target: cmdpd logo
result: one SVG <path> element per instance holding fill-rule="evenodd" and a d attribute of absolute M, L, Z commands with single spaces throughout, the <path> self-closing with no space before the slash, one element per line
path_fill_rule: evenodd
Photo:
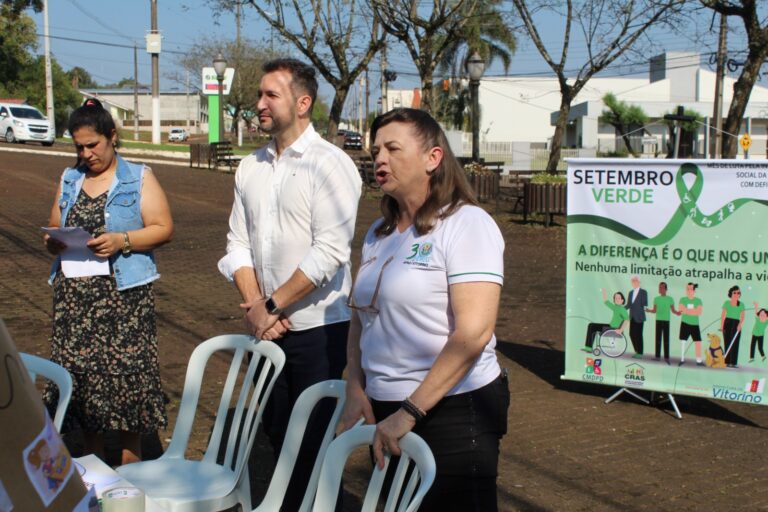
<path fill-rule="evenodd" d="M 625 385 L 636 386 L 640 387 L 644 386 L 645 381 L 644 370 L 645 370 L 643 366 L 636 363 L 625 366 Z"/>
<path fill-rule="evenodd" d="M 584 381 L 599 382 L 603 382 L 604 379 L 602 375 L 602 359 L 588 357 L 586 359 L 585 372 L 582 377 Z"/>

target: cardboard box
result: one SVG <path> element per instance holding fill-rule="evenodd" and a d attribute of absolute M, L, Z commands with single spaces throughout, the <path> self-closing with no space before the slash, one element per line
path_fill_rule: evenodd
<path fill-rule="evenodd" d="M 52 423 L 42 402 L 40 395 L 22 362 L 4 323 L 0 319 L 0 441 L 0 512 L 12 511 L 19 512 L 88 510 L 87 490 L 69 453 Z"/>

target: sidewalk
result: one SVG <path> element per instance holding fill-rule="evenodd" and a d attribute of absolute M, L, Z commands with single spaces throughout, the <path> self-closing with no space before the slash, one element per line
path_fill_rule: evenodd
<path fill-rule="evenodd" d="M 676 396 L 684 419 L 675 420 L 668 405 L 659 408 L 644 406 L 626 395 L 607 406 L 603 402 L 615 388 L 562 380 L 565 271 L 565 228 L 521 224 L 518 218 L 502 213 L 497 218 L 506 239 L 505 284 L 497 327 L 498 351 L 502 364 L 509 369 L 512 396 L 507 435 L 503 440 L 500 461 L 500 510 L 561 511 L 627 511 L 768 510 L 768 407 Z M 227 221 L 232 201 L 233 175 L 177 166 L 155 158 L 152 165 L 169 197 L 176 227 L 173 242 L 156 252 L 161 275 L 156 289 L 163 384 L 172 401 L 168 414 L 172 426 L 189 355 L 196 344 L 214 335 L 242 330 L 236 290 L 219 275 L 215 264 L 224 251 Z M 51 259 L 42 246 L 39 227 L 46 224 L 61 169 L 74 161 L 74 153 L 40 152 L 37 147 L 0 144 L 0 316 L 4 319 L 20 350 L 48 356 L 52 290 L 45 284 Z M 352 261 L 358 262 L 360 240 L 379 210 L 376 198 L 362 200 Z M 346 483 L 354 494 L 360 491 L 366 456 L 360 455 Z M 204 449 L 207 432 L 194 433 L 194 456 Z M 254 474 L 258 487 L 269 480 L 268 464 Z M 213 407 L 204 403 L 203 415 L 215 415 Z M 262 445 L 258 456 L 269 457 L 269 450 Z M 171 432 L 160 432 L 160 439 L 166 440 Z"/>

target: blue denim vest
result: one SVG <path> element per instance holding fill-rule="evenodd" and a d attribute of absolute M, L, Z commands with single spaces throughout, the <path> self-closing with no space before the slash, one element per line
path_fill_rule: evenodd
<path fill-rule="evenodd" d="M 122 232 L 144 228 L 140 208 L 143 165 L 130 163 L 116 155 L 118 162 L 114 180 L 108 194 L 105 210 L 106 232 Z M 132 252 L 126 256 L 119 251 L 109 258 L 117 284 L 117 289 L 121 291 L 151 282 L 161 277 L 158 273 L 152 252 Z M 83 166 L 79 168 L 68 168 L 64 171 L 61 184 L 62 192 L 58 202 L 61 213 L 61 227 L 65 226 L 67 216 L 77 198 L 83 183 L 87 169 Z M 60 266 L 60 256 L 54 262 L 48 283 L 52 283 L 56 273 Z"/>

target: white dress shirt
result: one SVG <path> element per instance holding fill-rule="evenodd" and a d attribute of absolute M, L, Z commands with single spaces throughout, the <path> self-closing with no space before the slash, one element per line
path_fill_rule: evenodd
<path fill-rule="evenodd" d="M 227 236 L 227 254 L 218 262 L 219 271 L 231 281 L 235 272 L 242 267 L 254 268 L 262 293 L 267 297 L 288 280 L 298 267 L 317 288 L 302 299 L 284 310 L 292 325 L 292 330 L 302 330 L 349 320 L 350 314 L 346 302 L 351 285 L 350 252 L 362 182 L 355 164 L 341 149 L 325 140 L 309 125 L 302 135 L 278 157 L 273 141 L 242 160 L 235 175 L 234 201 L 229 223 L 230 230 Z"/>

